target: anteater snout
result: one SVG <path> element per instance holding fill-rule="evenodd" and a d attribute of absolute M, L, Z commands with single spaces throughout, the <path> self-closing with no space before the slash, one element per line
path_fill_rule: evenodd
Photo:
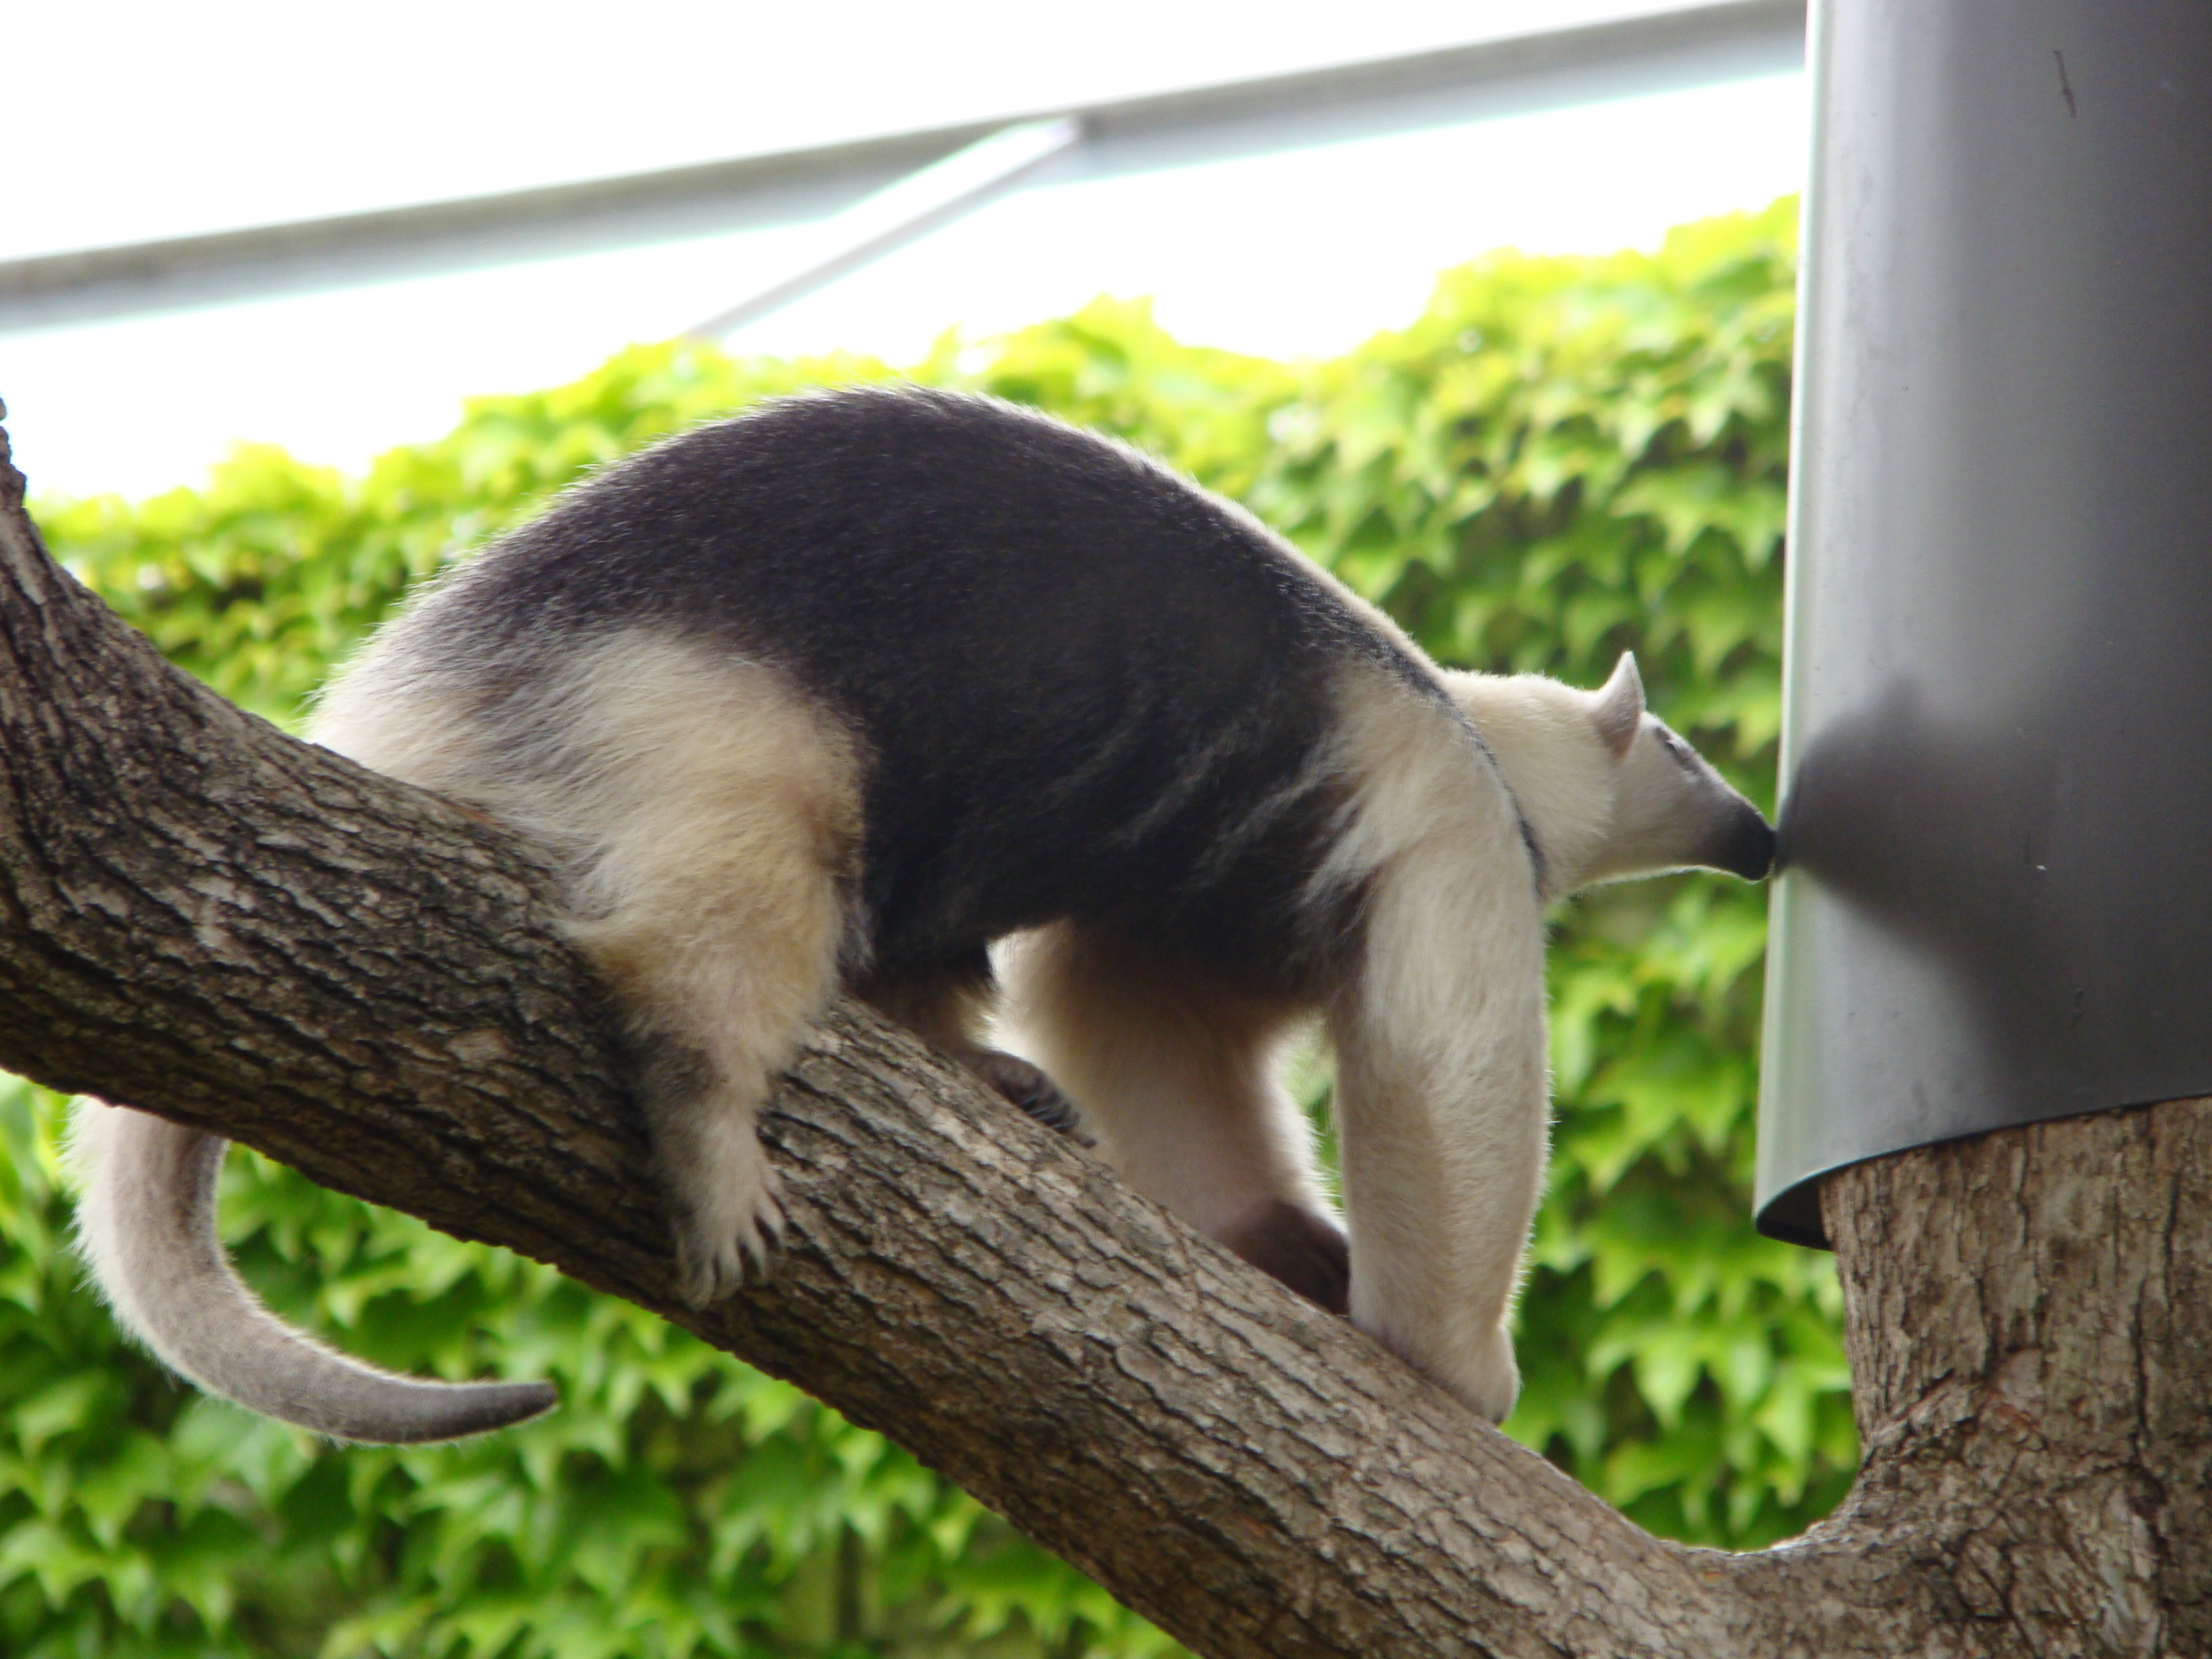
<path fill-rule="evenodd" d="M 1765 878 L 1773 866 L 1777 834 L 1753 806 L 1746 802 L 1722 834 L 1705 863 L 1752 882 Z"/>

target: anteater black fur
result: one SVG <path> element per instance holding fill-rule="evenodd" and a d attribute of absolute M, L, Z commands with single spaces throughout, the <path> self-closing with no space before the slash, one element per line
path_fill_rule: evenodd
<path fill-rule="evenodd" d="M 438 650 L 519 667 L 610 630 L 651 623 L 780 666 L 859 737 L 865 758 L 863 903 L 870 971 L 887 975 L 974 969 L 988 940 L 1058 918 L 1107 919 L 1170 939 L 1217 969 L 1291 991 L 1330 971 L 1355 920 L 1357 894 L 1314 895 L 1306 884 L 1344 802 L 1319 763 L 1345 666 L 1364 659 L 1461 719 L 1425 669 L 1272 531 L 1129 448 L 1000 402 L 927 391 L 867 389 L 789 398 L 682 435 L 607 470 L 485 551 L 436 595 Z"/>

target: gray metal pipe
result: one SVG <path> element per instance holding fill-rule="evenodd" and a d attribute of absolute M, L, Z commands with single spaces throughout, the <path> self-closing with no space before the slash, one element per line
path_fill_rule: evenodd
<path fill-rule="evenodd" d="M 2010 1124 L 2212 1092 L 2212 3 L 2183 0 L 1816 0 L 1809 24 L 1816 144 L 1805 228 L 1785 665 L 1784 859 L 1772 908 L 1757 1203 L 1765 1231 L 1819 1243 L 1818 1177 L 1875 1155 Z"/>

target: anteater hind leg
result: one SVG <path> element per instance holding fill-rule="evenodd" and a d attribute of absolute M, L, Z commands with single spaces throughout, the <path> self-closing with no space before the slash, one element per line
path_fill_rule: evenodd
<path fill-rule="evenodd" d="M 1048 1127 L 1086 1141 L 1075 1106 L 1048 1076 L 1032 1063 L 983 1042 L 997 988 L 988 955 L 979 950 L 964 961 L 937 969 L 877 976 L 858 988 L 862 999 L 954 1058 L 1004 1097 Z"/>
<path fill-rule="evenodd" d="M 612 983 L 637 1061 L 647 1126 L 670 1197 L 684 1298 L 702 1304 L 737 1286 L 748 1257 L 763 1258 L 781 1217 L 753 1125 L 772 1075 L 788 1063 L 834 986 L 854 908 L 861 835 L 860 760 L 842 723 L 776 671 L 716 642 L 639 625 L 589 640 L 552 634 L 481 663 L 447 653 L 410 653 L 407 635 L 349 672 L 318 716 L 317 738 L 374 768 L 434 790 L 532 836 L 568 867 L 568 930 Z"/>
<path fill-rule="evenodd" d="M 860 830 L 858 772 L 849 741 L 833 722 L 770 672 L 689 642 L 633 633 L 605 647 L 564 711 L 561 771 L 572 782 L 541 814 L 589 837 L 593 851 L 576 887 L 573 933 L 613 984 L 640 1066 L 643 1109 L 671 1202 L 683 1297 L 701 1304 L 737 1287 L 749 1260 L 762 1263 L 781 1224 L 781 1209 L 756 1133 L 756 1115 L 774 1075 L 789 1063 L 834 987 L 852 910 Z"/>
<path fill-rule="evenodd" d="M 1298 1010 L 1235 988 L 1180 952 L 1134 940 L 1109 928 L 1065 922 L 1022 939 L 1006 957 L 1010 997 L 1029 1046 L 1101 1135 L 1102 1148 L 1135 1187 L 1317 1304 L 1340 1313 L 1347 1308 L 1348 1267 L 1345 1240 L 1316 1176 L 1309 1126 L 1275 1076 L 1277 1052 Z"/>
<path fill-rule="evenodd" d="M 633 902 L 577 928 L 580 939 L 616 988 L 639 1069 L 642 1106 L 671 1203 L 683 1297 L 699 1305 L 737 1288 L 749 1259 L 763 1264 L 783 1221 L 774 1182 L 757 1139 L 755 1118 L 775 1074 L 790 1062 L 834 984 L 843 920 L 839 882 L 794 826 L 756 823 L 744 859 L 732 858 L 712 886 L 702 888 L 696 866 L 648 866 Z"/>

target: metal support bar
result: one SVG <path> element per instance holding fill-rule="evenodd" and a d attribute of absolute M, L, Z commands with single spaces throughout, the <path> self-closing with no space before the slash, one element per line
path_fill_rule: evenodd
<path fill-rule="evenodd" d="M 1041 164 L 1073 150 L 1084 138 L 1083 123 L 1077 118 L 1059 118 L 1010 126 L 977 142 L 836 214 L 821 223 L 789 272 L 759 287 L 750 295 L 684 331 L 690 337 L 717 341 L 753 320 L 763 317 L 999 196 Z"/>
<path fill-rule="evenodd" d="M 188 237 L 0 261 L 0 332 L 290 292 L 325 289 L 822 219 L 1013 126 L 1065 118 L 1082 124 L 1081 176 L 1093 179 L 1285 149 L 1780 71 L 1802 63 L 1805 0 L 1716 0 L 1580 27 L 1487 40 L 1432 52 L 939 127 L 795 151 L 471 198 Z"/>

